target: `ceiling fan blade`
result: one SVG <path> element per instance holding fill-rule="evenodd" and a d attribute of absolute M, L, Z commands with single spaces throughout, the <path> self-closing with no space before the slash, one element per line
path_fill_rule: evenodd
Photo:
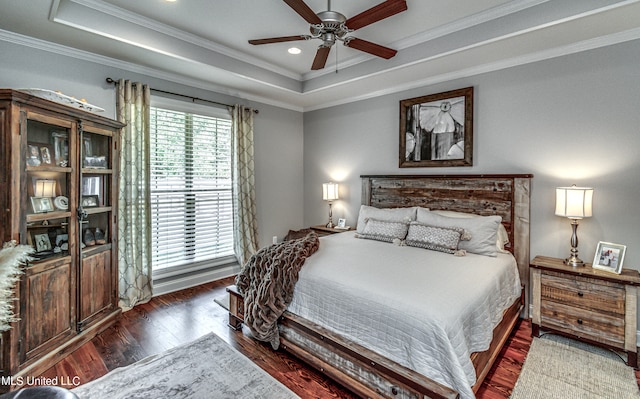
<path fill-rule="evenodd" d="M 356 30 L 399 13 L 407 10 L 407 5 L 405 0 L 388 0 L 384 2 L 348 19 L 345 24 L 350 30 Z"/>
<path fill-rule="evenodd" d="M 323 22 L 310 7 L 302 0 L 283 0 L 287 4 L 303 18 L 310 24 L 320 24 Z"/>
<path fill-rule="evenodd" d="M 307 35 L 296 35 L 294 36 L 289 36 L 269 38 L 249 40 L 248 42 L 253 45 L 258 45 L 274 43 L 294 41 L 302 40 L 306 40 L 311 37 Z"/>
<path fill-rule="evenodd" d="M 396 55 L 397 51 L 393 49 L 376 44 L 365 40 L 352 37 L 345 41 L 344 45 L 382 58 L 389 59 Z"/>
<path fill-rule="evenodd" d="M 324 68 L 331 48 L 323 46 L 319 46 L 315 57 L 311 68 L 313 70 L 317 70 L 322 69 Z"/>

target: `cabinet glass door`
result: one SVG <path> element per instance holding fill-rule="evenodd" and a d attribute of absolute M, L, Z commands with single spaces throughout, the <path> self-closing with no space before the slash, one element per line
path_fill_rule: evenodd
<path fill-rule="evenodd" d="M 112 310 L 114 301 L 113 256 L 113 242 L 115 223 L 113 219 L 114 212 L 115 194 L 113 187 L 114 171 L 112 163 L 114 159 L 113 132 L 93 127 L 85 127 L 81 135 L 80 152 L 80 160 L 82 164 L 80 180 L 80 193 L 78 201 L 80 220 L 80 235 L 81 257 L 79 272 L 79 288 L 78 329 L 81 331 L 100 319 L 101 315 Z"/>
<path fill-rule="evenodd" d="M 74 205 L 68 200 L 72 195 L 72 165 L 70 161 L 70 122 L 61 121 L 60 125 L 37 120 L 27 119 L 27 136 L 25 160 L 26 178 L 24 186 L 26 193 L 23 197 L 26 202 L 23 206 L 26 212 L 26 243 L 33 246 L 37 252 L 33 255 L 38 260 L 64 256 L 69 256 L 69 225 Z"/>

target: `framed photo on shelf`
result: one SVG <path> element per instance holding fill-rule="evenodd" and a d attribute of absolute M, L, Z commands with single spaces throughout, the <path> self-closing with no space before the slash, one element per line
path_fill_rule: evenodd
<path fill-rule="evenodd" d="M 82 196 L 81 203 L 82 208 L 97 207 L 99 206 L 99 197 L 96 195 L 90 195 L 86 196 Z"/>
<path fill-rule="evenodd" d="M 68 134 L 65 132 L 53 132 L 52 135 L 54 142 L 54 160 L 56 165 L 62 167 L 67 167 L 69 163 L 68 158 L 69 145 Z"/>
<path fill-rule="evenodd" d="M 90 137 L 83 137 L 83 157 L 88 157 L 93 155 L 92 150 L 92 141 Z"/>
<path fill-rule="evenodd" d="M 621 274 L 624 257 L 626 250 L 626 246 L 623 245 L 600 241 L 597 246 L 592 266 L 593 268 L 603 270 L 614 273 Z"/>
<path fill-rule="evenodd" d="M 50 212 L 54 211 L 53 203 L 50 197 L 30 197 L 33 210 L 33 213 L 41 213 Z"/>
<path fill-rule="evenodd" d="M 107 167 L 107 163 L 106 156 L 85 156 L 84 161 L 84 167 L 87 168 L 102 169 L 106 169 Z"/>
<path fill-rule="evenodd" d="M 100 203 L 103 196 L 104 184 L 103 176 L 82 176 L 81 196 L 97 196 L 98 198 L 97 202 Z"/>
<path fill-rule="evenodd" d="M 399 167 L 432 167 L 473 166 L 473 114 L 474 106 L 473 86 L 460 89 L 413 98 L 400 101 L 399 156 Z"/>
<path fill-rule="evenodd" d="M 27 153 L 26 162 L 28 166 L 40 166 L 42 163 L 39 144 L 35 143 L 29 143 L 27 146 Z"/>
<path fill-rule="evenodd" d="M 49 251 L 53 249 L 52 248 L 51 242 L 47 233 L 43 233 L 41 234 L 34 234 L 32 240 L 37 252 Z"/>
<path fill-rule="evenodd" d="M 39 148 L 42 164 L 44 166 L 53 166 L 54 162 L 53 151 L 51 146 L 46 144 L 40 144 Z"/>

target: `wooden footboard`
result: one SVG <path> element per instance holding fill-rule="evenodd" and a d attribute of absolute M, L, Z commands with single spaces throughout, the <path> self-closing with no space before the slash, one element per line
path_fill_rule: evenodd
<path fill-rule="evenodd" d="M 424 376 L 338 335 L 322 327 L 296 315 L 285 311 L 280 324 L 281 348 L 299 358 L 337 382 L 364 398 L 455 398 L 459 397 L 457 392 Z M 523 296 L 512 304 L 504 313 L 503 320 L 494 330 L 494 338 L 490 347 L 487 351 L 472 354 L 471 359 L 476 370 L 477 381 L 473 388 L 476 393 L 516 324 L 523 305 Z"/>
<path fill-rule="evenodd" d="M 280 326 L 280 336 L 281 348 L 297 357 L 363 398 L 459 398 L 458 392 L 427 378 L 372 351 L 329 331 L 329 330 L 291 313 L 285 311 Z"/>

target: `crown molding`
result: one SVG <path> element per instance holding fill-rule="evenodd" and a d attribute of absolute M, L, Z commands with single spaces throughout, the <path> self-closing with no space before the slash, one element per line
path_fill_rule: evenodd
<path fill-rule="evenodd" d="M 299 74 L 260 59 L 192 34 L 131 12 L 110 4 L 97 0 L 56 0 L 52 7 L 50 20 L 57 23 L 67 24 L 67 21 L 57 15 L 59 7 L 62 2 L 74 4 L 92 9 L 96 11 L 150 30 L 173 37 L 177 39 L 194 45 L 264 69 L 298 81 L 302 81 L 302 76 Z M 89 31 L 76 22 L 72 22 L 75 28 Z"/>
<path fill-rule="evenodd" d="M 374 98 L 437 84 L 453 80 L 465 78 L 506 69 L 555 58 L 631 41 L 640 39 L 640 28 L 630 30 L 551 49 L 473 67 L 449 73 L 434 76 L 386 89 L 376 91 L 361 95 L 321 104 L 304 108 L 304 112 L 308 112 Z"/>
<path fill-rule="evenodd" d="M 187 78 L 180 75 L 108 57 L 31 37 L 0 29 L 0 40 L 10 43 L 35 49 L 49 52 L 54 54 L 124 70 L 130 72 L 148 76 L 179 84 L 210 91 L 220 94 L 235 97 L 239 99 L 261 103 L 295 111 L 302 112 L 303 108 L 286 102 L 278 101 L 272 98 L 257 96 L 237 90 L 233 90 L 227 87 L 196 79 Z"/>

